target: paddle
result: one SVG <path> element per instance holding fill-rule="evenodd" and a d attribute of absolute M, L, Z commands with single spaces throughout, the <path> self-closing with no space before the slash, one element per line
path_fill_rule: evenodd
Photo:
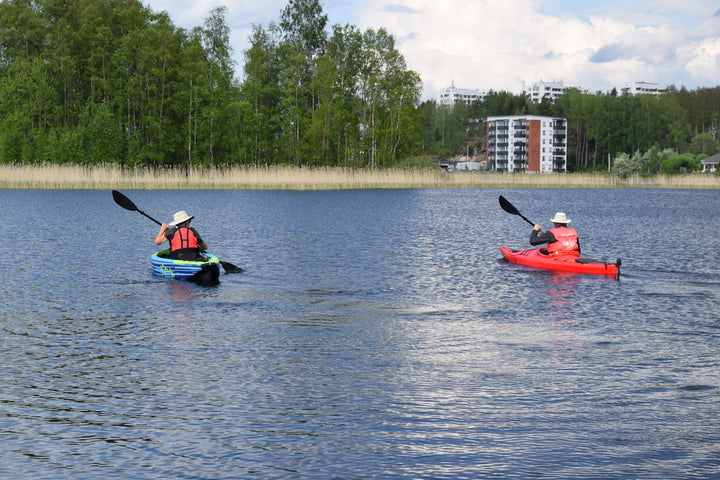
<path fill-rule="evenodd" d="M 132 211 L 136 211 L 143 215 L 157 224 L 162 226 L 162 223 L 146 214 L 146 213 L 140 210 L 130 199 L 120 192 L 116 190 L 112 190 L 113 199 L 118 205 L 127 210 Z M 226 273 L 240 273 L 245 270 L 229 262 L 219 261 Z"/>
<path fill-rule="evenodd" d="M 138 209 L 138 207 L 127 197 L 120 192 L 113 189 L 112 193 L 114 201 L 119 205 L 124 208 L 131 211 L 136 211 L 153 221 L 157 224 L 162 226 L 162 223 L 146 214 L 146 213 Z"/>
<path fill-rule="evenodd" d="M 524 216 L 506 199 L 500 194 L 499 199 L 500 206 L 507 212 L 511 214 L 519 216 L 523 219 L 530 224 L 534 226 L 535 224 L 529 220 Z"/>

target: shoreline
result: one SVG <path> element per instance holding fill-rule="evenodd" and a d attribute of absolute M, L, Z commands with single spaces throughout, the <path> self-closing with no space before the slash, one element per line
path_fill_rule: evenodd
<path fill-rule="evenodd" d="M 189 189 L 272 190 L 316 190 L 438 188 L 621 188 L 630 187 L 653 188 L 720 189 L 720 176 L 711 174 L 661 175 L 649 178 L 634 176 L 624 179 L 604 174 L 573 173 L 569 174 L 535 174 L 468 172 L 448 172 L 438 169 L 357 169 L 338 167 L 291 167 L 287 166 L 212 168 L 194 168 L 189 171 L 169 169 L 153 170 L 145 168 L 125 169 L 115 166 L 45 165 L 0 165 L 0 189 Z"/>

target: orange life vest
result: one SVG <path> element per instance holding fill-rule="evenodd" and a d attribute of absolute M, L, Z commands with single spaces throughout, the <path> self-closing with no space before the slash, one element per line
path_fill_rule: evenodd
<path fill-rule="evenodd" d="M 181 251 L 185 252 L 192 251 L 198 251 L 199 247 L 197 237 L 191 228 L 179 227 L 173 236 L 170 243 L 171 252 L 176 252 Z"/>
<path fill-rule="evenodd" d="M 573 229 L 568 227 L 559 227 L 548 230 L 555 236 L 556 241 L 548 244 L 547 248 L 548 254 L 556 256 L 561 255 L 572 255 L 579 256 L 580 254 L 578 238 L 577 232 Z"/>

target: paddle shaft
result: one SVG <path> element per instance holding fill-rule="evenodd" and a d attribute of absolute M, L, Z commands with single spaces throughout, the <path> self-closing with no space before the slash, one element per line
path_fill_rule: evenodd
<path fill-rule="evenodd" d="M 161 222 L 157 220 L 152 217 L 151 217 L 144 212 L 140 210 L 136 210 L 140 213 L 149 219 L 155 222 L 156 224 L 161 225 L 163 224 Z"/>
<path fill-rule="evenodd" d="M 517 215 L 519 216 L 531 225 L 533 225 L 534 227 L 535 224 L 520 213 L 518 211 Z"/>

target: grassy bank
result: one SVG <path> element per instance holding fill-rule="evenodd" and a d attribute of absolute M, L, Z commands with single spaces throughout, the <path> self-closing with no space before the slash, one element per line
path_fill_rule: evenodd
<path fill-rule="evenodd" d="M 551 188 L 574 187 L 586 188 L 639 187 L 712 189 L 720 188 L 720 176 L 696 174 L 642 178 L 638 176 L 623 180 L 604 174 L 565 174 L 543 175 L 468 172 L 448 173 L 438 169 L 370 169 L 271 167 L 264 168 L 244 167 L 225 169 L 194 169 L 188 172 L 177 170 L 124 169 L 113 166 L 87 167 L 71 165 L 54 165 L 20 166 L 0 165 L 0 188 L 43 189 L 279 189 L 312 190 L 385 188 L 475 188 L 479 187 L 532 188 Z"/>

